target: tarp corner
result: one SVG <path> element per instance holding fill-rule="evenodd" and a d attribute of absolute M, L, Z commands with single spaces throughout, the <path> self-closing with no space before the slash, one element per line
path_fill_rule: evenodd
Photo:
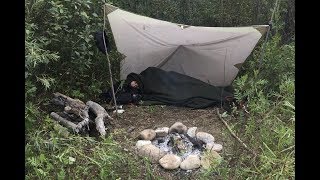
<path fill-rule="evenodd" d="M 269 25 L 253 25 L 252 27 L 259 31 L 260 32 L 262 36 L 266 33 L 268 28 L 269 28 Z"/>
<path fill-rule="evenodd" d="M 118 9 L 118 8 L 110 4 L 105 3 L 104 6 L 105 6 L 106 14 L 107 15 Z"/>

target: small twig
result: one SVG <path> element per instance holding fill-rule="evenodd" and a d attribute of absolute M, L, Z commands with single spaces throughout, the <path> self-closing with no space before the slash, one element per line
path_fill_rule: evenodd
<path fill-rule="evenodd" d="M 236 140 L 242 144 L 244 148 L 256 156 L 258 155 L 253 151 L 254 150 L 249 149 L 247 145 L 237 136 L 236 135 L 231 129 L 229 125 L 227 123 L 221 116 L 219 112 L 219 110 L 217 107 L 217 114 L 219 118 L 227 128 L 231 134 Z"/>

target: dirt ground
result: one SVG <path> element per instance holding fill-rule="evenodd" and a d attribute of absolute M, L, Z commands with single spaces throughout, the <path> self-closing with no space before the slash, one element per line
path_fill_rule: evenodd
<path fill-rule="evenodd" d="M 212 108 L 193 110 L 189 108 L 155 105 L 157 106 L 142 106 L 128 105 L 123 108 L 125 112 L 119 115 L 113 122 L 113 131 L 115 140 L 127 151 L 132 153 L 134 156 L 134 146 L 140 131 L 148 128 L 155 129 L 158 127 L 169 127 L 176 122 L 180 121 L 188 127 L 198 126 L 197 132 L 202 131 L 212 134 L 215 138 L 215 142 L 223 145 L 223 149 L 221 153 L 222 157 L 226 150 L 231 148 L 233 142 L 231 137 L 224 125 L 219 119 L 216 113 L 216 109 Z M 164 179 L 193 179 L 200 170 L 200 169 L 189 172 L 182 170 L 165 170 L 158 164 L 153 164 L 152 167 L 154 176 L 161 177 Z M 213 179 L 219 179 L 215 175 L 213 175 Z"/>

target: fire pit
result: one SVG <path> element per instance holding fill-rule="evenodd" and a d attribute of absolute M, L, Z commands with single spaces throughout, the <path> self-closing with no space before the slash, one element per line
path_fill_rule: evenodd
<path fill-rule="evenodd" d="M 211 134 L 204 132 L 198 132 L 196 127 L 191 127 L 189 128 L 180 122 L 175 122 L 170 128 L 166 127 L 158 128 L 154 130 L 152 129 L 146 129 L 140 132 L 139 140 L 137 141 L 136 146 L 137 154 L 144 157 L 148 157 L 154 163 L 158 163 L 165 169 L 175 169 L 180 168 L 184 170 L 189 170 L 196 169 L 200 167 L 207 169 L 213 166 L 217 166 L 220 162 L 222 158 L 218 153 L 222 150 L 222 145 L 215 143 L 215 139 Z"/>

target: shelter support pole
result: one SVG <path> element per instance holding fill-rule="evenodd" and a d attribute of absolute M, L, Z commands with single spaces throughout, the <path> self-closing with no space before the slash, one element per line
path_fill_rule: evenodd
<path fill-rule="evenodd" d="M 269 37 L 269 33 L 270 33 L 273 21 L 274 16 L 276 11 L 279 7 L 280 6 L 279 1 L 281 0 L 276 0 L 275 5 L 273 9 L 273 10 L 268 26 L 269 24 L 267 31 L 267 32 L 264 43 L 262 49 L 259 62 L 259 69 L 261 68 L 263 59 L 264 57 L 265 47 Z"/>
<path fill-rule="evenodd" d="M 111 68 L 111 64 L 109 59 L 109 55 L 107 51 L 106 43 L 105 42 L 105 38 L 104 34 L 106 25 L 105 24 L 106 20 L 105 13 L 106 15 L 106 10 L 104 5 L 104 22 L 103 31 L 102 36 L 103 34 L 103 40 L 105 51 L 107 58 L 108 67 L 110 79 L 111 86 L 113 99 L 114 100 L 114 104 L 116 109 L 116 113 L 115 113 L 117 117 L 118 109 L 115 96 L 113 81 Z"/>

